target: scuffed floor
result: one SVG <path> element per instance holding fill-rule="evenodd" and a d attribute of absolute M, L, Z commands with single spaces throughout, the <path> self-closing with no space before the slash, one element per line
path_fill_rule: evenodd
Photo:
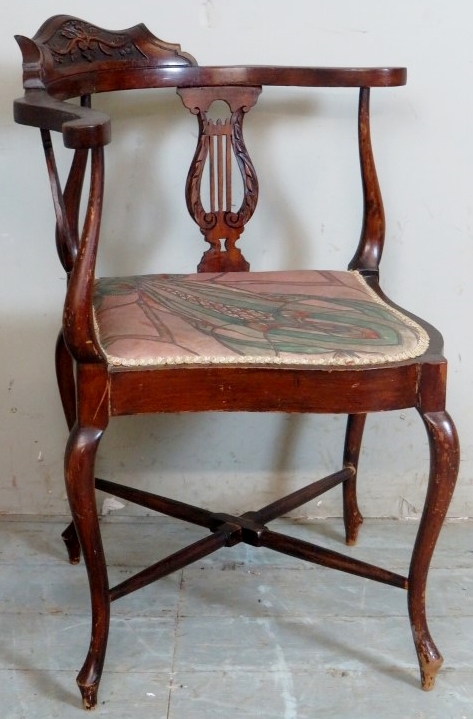
<path fill-rule="evenodd" d="M 113 604 L 110 640 L 95 717 L 122 719 L 302 719 L 331 718 L 370 719 L 473 719 L 473 523 L 451 521 L 445 527 L 435 554 L 429 582 L 428 605 L 431 632 L 446 660 L 433 692 L 420 691 L 416 656 L 411 637 L 404 591 L 299 562 L 283 555 L 240 545 L 220 552 Z M 88 592 L 84 567 L 68 565 L 60 537 L 63 521 L 5 517 L 0 520 L 0 706 L 3 719 L 69 719 L 88 716 L 82 708 L 74 678 L 85 656 L 89 638 Z M 104 538 L 109 559 L 112 584 L 203 534 L 199 529 L 164 518 L 131 520 L 103 519 Z M 273 527 L 406 574 L 416 523 L 375 519 L 364 523 L 357 548 L 344 548 L 341 521 L 293 522 L 288 520 L 271 523 Z"/>

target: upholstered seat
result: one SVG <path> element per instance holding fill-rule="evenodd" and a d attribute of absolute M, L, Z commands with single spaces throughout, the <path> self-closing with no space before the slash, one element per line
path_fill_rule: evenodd
<path fill-rule="evenodd" d="M 94 298 L 94 309 L 98 340 L 110 365 L 121 367 L 227 363 L 333 365 L 343 366 L 393 363 L 414 358 L 425 352 L 428 346 L 428 335 L 419 324 L 383 301 L 357 272 L 315 271 L 306 270 L 289 272 L 207 273 L 184 275 L 150 275 L 103 279 L 97 281 Z"/>

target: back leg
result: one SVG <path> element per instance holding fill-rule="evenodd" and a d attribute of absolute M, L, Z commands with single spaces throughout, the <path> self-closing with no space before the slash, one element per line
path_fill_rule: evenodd
<path fill-rule="evenodd" d="M 357 539 L 359 528 L 363 521 L 363 517 L 358 506 L 356 489 L 358 464 L 362 438 L 366 418 L 366 414 L 361 414 L 355 415 L 353 414 L 348 416 L 345 439 L 343 462 L 344 467 L 351 466 L 354 470 L 354 475 L 343 483 L 343 504 L 346 542 L 349 545 L 354 545 Z"/>
<path fill-rule="evenodd" d="M 57 338 L 55 358 L 56 364 L 56 374 L 59 391 L 64 412 L 69 431 L 73 428 L 76 418 L 76 391 L 73 362 L 69 352 L 65 344 L 62 329 Z M 70 563 L 75 564 L 79 563 L 81 550 L 74 523 L 72 521 L 61 535 L 66 547 Z"/>
<path fill-rule="evenodd" d="M 71 522 L 62 533 L 61 536 L 64 542 L 67 551 L 70 564 L 77 564 L 80 562 L 81 550 L 74 522 Z"/>

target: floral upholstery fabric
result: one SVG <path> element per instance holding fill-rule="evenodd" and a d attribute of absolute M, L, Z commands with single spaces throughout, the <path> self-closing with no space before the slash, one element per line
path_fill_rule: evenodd
<path fill-rule="evenodd" d="M 332 365 L 362 365 L 395 362 L 418 356 L 428 347 L 428 337 L 419 325 L 384 303 L 369 287 L 357 272 L 308 271 L 208 273 L 184 275 L 148 275 L 97 280 L 94 301 L 94 315 L 97 337 L 110 365 L 125 367 L 194 364 L 246 363 Z"/>

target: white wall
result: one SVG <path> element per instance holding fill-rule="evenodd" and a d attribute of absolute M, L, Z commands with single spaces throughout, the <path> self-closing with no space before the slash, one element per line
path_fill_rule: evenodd
<path fill-rule="evenodd" d="M 373 92 L 373 134 L 388 223 L 388 240 L 383 263 L 384 287 L 393 299 L 437 325 L 443 331 L 450 363 L 449 408 L 457 423 L 462 443 L 462 470 L 451 516 L 473 515 L 472 420 L 473 345 L 470 328 L 473 289 L 470 277 L 473 232 L 471 167 L 472 163 L 473 55 L 471 51 L 472 3 L 468 0 L 292 0 L 291 4 L 280 0 L 137 0 L 133 3 L 60 0 L 3 0 L 0 33 L 0 245 L 1 249 L 0 286 L 0 512 L 54 514 L 67 512 L 62 480 L 62 454 L 66 433 L 55 385 L 53 351 L 65 281 L 54 251 L 54 221 L 38 132 L 12 124 L 11 99 L 21 94 L 21 59 L 12 34 L 33 35 L 45 18 L 58 12 L 79 16 L 105 28 L 121 29 L 142 21 L 161 38 L 179 43 L 203 64 L 261 63 L 331 65 L 407 65 L 409 72 L 408 87 Z M 237 511 L 257 506 L 311 478 L 338 467 L 344 428 L 341 418 L 213 414 L 114 420 L 103 442 L 99 456 L 100 475 L 124 481 L 137 470 L 139 483 L 204 505 Z M 269 89 L 248 121 L 248 139 L 263 185 L 265 169 L 268 173 L 266 196 L 262 187 L 261 205 L 241 243 L 254 269 L 323 263 L 344 269 L 358 238 L 360 199 L 354 141 L 355 94 L 330 91 L 323 101 L 310 94 Z M 165 94 L 166 118 L 180 112 L 170 125 L 153 120 L 154 98 L 137 95 L 142 125 L 133 133 L 117 121 L 114 143 L 127 159 L 110 160 L 107 235 L 99 265 L 104 273 L 152 269 L 192 271 L 199 258 L 203 243 L 180 202 L 187 161 L 195 139 L 195 128 L 173 93 Z M 365 515 L 417 516 L 426 486 L 428 450 L 423 428 L 414 410 L 369 418 L 362 460 L 361 502 Z M 150 218 L 132 216 L 128 201 L 143 191 L 148 180 L 156 180 L 156 204 Z M 312 515 L 340 515 L 340 492 L 336 490 L 309 508 Z M 269 152 L 285 126 L 284 112 L 295 127 L 277 164 Z M 143 145 L 156 133 L 156 168 L 167 175 L 140 170 L 140 161 L 150 158 Z M 335 118 L 343 138 L 339 147 L 329 146 L 323 132 L 327 120 Z M 339 151 L 340 157 L 329 167 L 324 160 L 324 149 Z M 140 226 L 141 240 L 132 245 L 130 234 L 135 224 Z M 276 100 L 283 101 L 284 114 L 277 111 Z M 171 240 L 165 250 L 160 232 Z M 319 168 L 329 181 L 316 178 Z M 116 103 L 100 98 L 111 110 Z"/>

